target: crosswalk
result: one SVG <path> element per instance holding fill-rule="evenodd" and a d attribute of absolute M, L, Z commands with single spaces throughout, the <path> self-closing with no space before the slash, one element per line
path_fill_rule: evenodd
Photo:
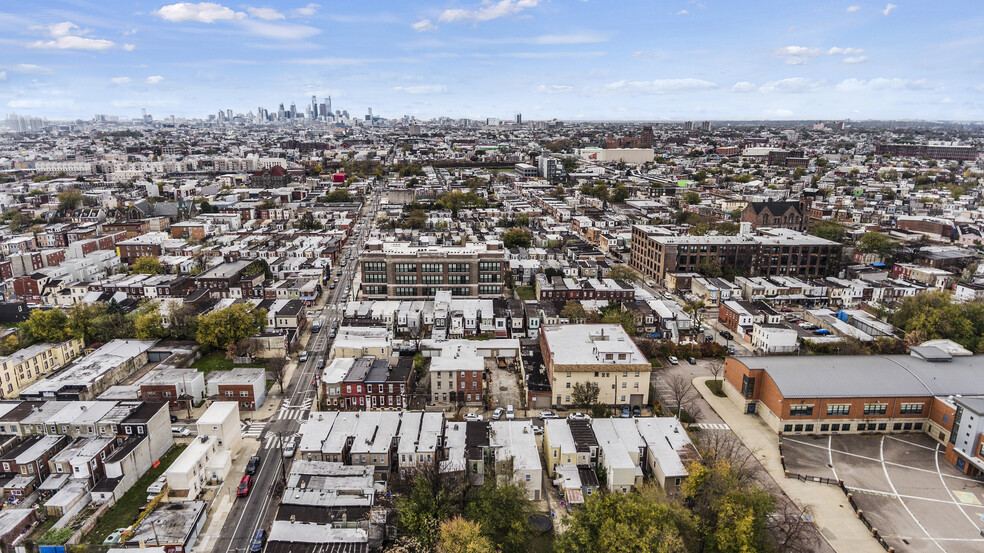
<path fill-rule="evenodd" d="M 294 420 L 299 421 L 306 420 L 309 410 L 305 409 L 297 408 L 299 409 L 291 409 L 279 411 L 278 420 Z"/>
<path fill-rule="evenodd" d="M 730 430 L 730 428 L 727 424 L 721 423 L 698 423 L 695 425 L 699 428 L 706 430 Z"/>
<path fill-rule="evenodd" d="M 260 449 L 266 450 L 280 447 L 280 437 L 276 434 L 272 433 L 268 433 L 264 439 Z M 292 433 L 284 436 L 285 443 L 295 440 L 298 434 L 296 433 Z"/>
<path fill-rule="evenodd" d="M 242 434 L 243 438 L 248 438 L 259 439 L 266 425 L 266 422 L 253 422 L 249 424 L 246 430 L 244 430 Z"/>

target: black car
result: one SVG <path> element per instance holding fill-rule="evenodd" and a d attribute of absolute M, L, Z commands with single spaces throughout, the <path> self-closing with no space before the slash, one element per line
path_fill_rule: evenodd
<path fill-rule="evenodd" d="M 252 456 L 249 460 L 246 466 L 244 473 L 248 475 L 254 475 L 257 471 L 259 467 L 262 459 L 258 456 Z"/>
<path fill-rule="evenodd" d="M 721 336 L 727 340 L 733 340 L 734 338 L 733 334 L 726 330 L 723 330 L 719 332 L 720 337 Z"/>
<path fill-rule="evenodd" d="M 688 357 L 687 359 L 688 363 L 692 365 L 696 365 L 696 361 L 694 357 Z"/>
<path fill-rule="evenodd" d="M 632 413 L 633 417 L 637 418 L 641 417 L 641 407 L 637 405 L 632 407 Z"/>
<path fill-rule="evenodd" d="M 175 423 L 178 421 L 178 417 L 174 415 L 171 415 L 170 418 L 171 423 Z"/>

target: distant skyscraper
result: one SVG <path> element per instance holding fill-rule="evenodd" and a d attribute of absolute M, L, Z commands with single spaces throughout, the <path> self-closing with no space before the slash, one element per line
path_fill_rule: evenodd
<path fill-rule="evenodd" d="M 283 103 L 280 103 L 279 106 L 278 110 L 277 115 L 278 120 L 282 120 L 285 118 L 286 114 L 285 108 Z"/>
<path fill-rule="evenodd" d="M 296 105 L 293 101 L 290 106 L 290 108 L 289 112 L 291 117 L 293 118 L 297 116 L 297 110 Z"/>
<path fill-rule="evenodd" d="M 693 130 L 694 124 L 692 121 L 686 121 L 683 127 L 685 131 L 689 131 Z"/>
<path fill-rule="evenodd" d="M 318 112 L 318 105 L 316 95 L 312 95 L 311 100 L 311 107 L 310 109 L 314 116 L 317 116 Z"/>
<path fill-rule="evenodd" d="M 332 107 L 331 97 L 332 96 L 328 95 L 326 104 L 327 112 L 329 115 L 333 114 Z"/>
<path fill-rule="evenodd" d="M 703 121 L 701 124 L 700 128 L 701 130 L 706 132 L 711 130 L 711 123 L 708 121 Z"/>

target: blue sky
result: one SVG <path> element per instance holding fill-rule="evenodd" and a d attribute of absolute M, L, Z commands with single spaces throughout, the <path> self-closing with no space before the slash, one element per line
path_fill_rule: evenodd
<path fill-rule="evenodd" d="M 240 113 L 294 101 L 300 106 L 331 93 L 334 107 L 363 115 L 368 107 L 386 118 L 407 115 L 511 118 L 516 112 L 528 119 L 875 119 L 884 118 L 984 120 L 984 5 L 979 1 L 916 0 L 823 2 L 682 0 L 463 0 L 439 2 L 363 1 L 156 2 L 105 0 L 41 0 L 0 3 L 0 100 L 2 111 L 66 118 L 108 113 L 130 116 L 145 108 L 156 116 L 202 116 L 228 107 Z"/>

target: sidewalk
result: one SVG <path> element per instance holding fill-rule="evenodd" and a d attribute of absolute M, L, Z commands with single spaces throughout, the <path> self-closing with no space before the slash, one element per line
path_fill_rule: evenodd
<path fill-rule="evenodd" d="M 816 526 L 832 548 L 838 553 L 885 553 L 855 514 L 843 492 L 837 487 L 785 478 L 778 454 L 778 436 L 757 416 L 743 414 L 728 398 L 715 396 L 704 383 L 713 377 L 696 377 L 692 382 L 701 395 L 755 456 L 768 473 L 780 487 L 797 505 L 811 507 Z"/>

